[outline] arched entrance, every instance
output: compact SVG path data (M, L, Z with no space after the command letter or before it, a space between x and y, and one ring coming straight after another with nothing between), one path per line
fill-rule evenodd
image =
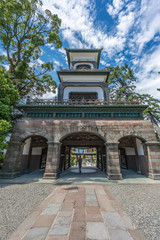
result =
M47 144L47 140L45 137L39 136L32 136L30 137L29 137L23 141L24 145L22 152L21 158L21 162L20 173L21 174L32 172L39 169L44 169L46 165L47 151L48 146Z
M143 175L147 175L148 173L148 169L147 164L148 166L147 159L146 148L144 144L145 140L139 138L134 136L125 136L119 140L119 147L118 145L119 150L120 164L122 171L122 175L124 171L122 170L131 170L138 173Z
M106 153L105 142L101 137L89 132L76 132L78 133L73 133L66 136L61 139L61 146L60 157L59 172L61 173L75 164L78 156L81 155L83 159L83 164L88 165L89 165L89 162L92 163L92 166L99 168L101 171L106 172Z

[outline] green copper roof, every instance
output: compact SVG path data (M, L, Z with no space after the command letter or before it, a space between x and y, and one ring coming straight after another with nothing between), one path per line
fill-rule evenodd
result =
M44 109L42 110L51 109L57 109L57 108L61 109L65 109L67 113L68 109L77 109L78 113L80 110L89 109L93 109L94 112L95 108L97 110L103 109L104 110L109 110L110 108L111 112L115 111L112 109L118 109L120 111L125 109L129 111L132 109L139 109L139 111L143 111L149 106L147 105L114 105L97 105L99 106L93 105L60 105L49 105L45 104L41 105L37 105L33 103L34 104L19 104L18 107L19 109L23 108L21 109Z
M70 54L68 53L77 52L83 52L81 53L86 52L90 52L88 53L93 52L97 52L98 53L97 62L97 70L99 67L100 60L101 52L103 49L104 48L98 49L69 49L65 48L67 54L67 58L69 67L70 67Z
M93 76L91 75L95 75L98 76L96 75L106 76L106 80L105 82L107 81L109 76L109 72L105 70L96 70L88 71L90 70L84 71L68 70L60 70L62 71L57 71L57 73L60 83L61 81L61 80L60 76L63 75L63 76L68 75L78 75L85 76L89 75Z

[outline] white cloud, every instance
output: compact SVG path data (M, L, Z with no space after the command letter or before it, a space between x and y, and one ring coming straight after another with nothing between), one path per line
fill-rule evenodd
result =
M117 8L117 11L121 10L124 4L124 1L122 0L113 0L113 4L115 8L116 10Z
M40 56L41 56L45 53L43 49L41 47L41 51Z
M100 63L101 64L104 66L106 65L106 62L103 60L101 60Z
M61 65L62 67L62 65L58 60L54 59L53 58L53 63L54 69L56 72Z
M138 12L137 26L136 24L137 29L133 41L137 43L136 44L139 49L139 55L146 43L150 42L154 37L157 34L155 33L160 33L160 5L158 2L160 1L154 0L151 1L147 0L142 0L141 3L141 8L139 14Z
M50 43L47 43L45 46L49 47L51 50L55 50L55 48L54 44Z
M120 57L119 55L119 57L115 59L116 64L120 66L122 66L124 62L125 57L123 56Z
M160 74L157 73L160 71L160 50L160 46L158 46L151 54L147 54L143 56L143 58L136 64L139 65L139 72L137 73L137 77L139 81L139 82L137 85L137 90L141 92L147 92L155 96L156 97L160 98L160 95L158 91L157 93L157 88L160 88Z
M9 65L4 65L5 70L8 71L9 69Z
M115 17L117 15L124 5L124 1L122 0L113 0L113 5L109 4L107 4L106 9L109 14L113 17Z
M45 62L40 59L37 59L37 63L41 65L41 64L45 64L43 63Z
M56 98L58 94L58 89L56 89L56 93L51 92L47 92L44 94L43 94L42 98L45 99L49 99Z
M59 52L65 55L66 55L66 52L64 48L61 48L57 50L59 51Z
M160 75L159 77L157 72L157 74L151 74L147 77L149 78L142 77L144 76L139 76L139 77L141 80L142 81L137 84L137 91L141 93L146 93L150 94L154 97L160 99L160 94L157 90L159 87L160 89Z
M113 0L112 3L106 6L107 11L113 19L113 24L114 28L109 32L103 30L103 28L99 23L99 26L96 25L96 17L95 0L65 0L61 1L53 0L44 0L43 10L47 8L52 12L57 14L62 20L61 32L63 39L67 41L70 48L76 47L77 48L99 48L103 47L103 56L107 56L107 64L111 58L118 64L122 64L126 59L125 55L130 56L134 68L137 72L136 76L139 80L138 86L138 91L154 93L156 97L160 94L156 90L156 88L160 88L160 77L157 73L160 69L160 58L159 56L160 48L155 49L151 49L147 52L144 51L146 44L152 41L157 44L160 38L159 36L160 30L160 4L158 4L159 0L141 0L140 5L137 1L119 0ZM65 49L58 49L60 53L65 54ZM102 58L101 64L105 65ZM55 63L56 67L60 66ZM106 20L106 26L108 23Z
M55 47L53 46L49 48L52 50L55 50Z
M118 35L121 36L126 36L128 33L134 22L135 16L136 15L132 12L127 13L129 14L121 13L119 16L119 23L117 27L118 31Z
M54 59L54 64L56 64L58 66L62 65L60 63L60 62Z
M7 55L6 51L2 51L1 54L2 55L7 56Z
M82 48L84 47L89 48L93 47L94 48L99 48L103 47L104 51L108 51L109 57L118 52L122 51L125 46L126 36L129 30L133 23L134 19L134 14L129 12L127 9L127 15L125 16L126 12L121 11L122 13L119 18L117 27L117 31L113 34L106 34L101 27L97 27L94 22L96 15L95 5L94 0L78 0L80 1L72 0L66 0L60 1L52 0L45 0L44 2L43 9L49 8L53 13L59 14L58 15L62 20L61 32L64 40L68 41L70 47ZM121 10L125 2L121 0L113 0L113 6L117 11Z

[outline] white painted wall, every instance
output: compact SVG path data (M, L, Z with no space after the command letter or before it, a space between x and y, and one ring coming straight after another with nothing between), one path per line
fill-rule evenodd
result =
M72 58L73 61L94 61L97 59L94 57L90 57L87 55L84 57L83 55L85 54L81 55L80 55Z
M42 151L42 147L34 147L36 148L32 148L32 155L41 155Z
M69 93L72 92L97 92L98 94L98 99L102 100L104 99L104 95L103 90L101 87L67 87L64 89L64 93L63 97L64 101L65 99L69 99Z
M61 81L64 82L86 82L84 83L89 82L106 82L106 77L105 73L104 75L98 75L100 76L96 75L97 76L93 75L88 75L87 77L87 72L86 70L86 74L85 76L81 75L60 75Z
M140 142L142 141L136 138L136 143L137 147L138 155L144 155L144 151L142 142Z
M132 155L136 155L135 150L136 149L132 148L126 147L125 149L126 155L131 156Z
M74 61L97 61L98 53L99 52L70 52L70 58L71 62Z
M31 138L28 138L25 142L24 148L23 149L23 153L21 154L28 155L29 153L30 146L31 140Z

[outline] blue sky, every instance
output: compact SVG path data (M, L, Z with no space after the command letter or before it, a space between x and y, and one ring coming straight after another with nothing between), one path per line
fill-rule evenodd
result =
M156 97L160 98L160 93L155 89L160 88L160 74L157 73L160 71L160 0L108 0L43 0L43 10L48 9L53 13L56 13L62 19L62 23L60 31L60 36L63 43L63 47L57 51L53 45L49 45L43 49L43 53L40 58L40 61L53 61L55 69L53 76L58 84L58 78L55 71L61 66L68 69L64 48L103 48L101 59L100 69L109 65L113 66L122 65L126 63L133 69L138 81L137 86L137 91L143 93L149 93Z

